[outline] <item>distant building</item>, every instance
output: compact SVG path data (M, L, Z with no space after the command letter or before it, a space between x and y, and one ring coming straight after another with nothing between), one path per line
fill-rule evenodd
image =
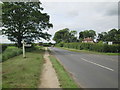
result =
M112 42L108 42L108 45L112 45L114 43Z
M90 37L91 38L87 37L89 38L84 38L82 42L85 43L94 43L94 40Z
M114 44L120 44L120 41L104 41L103 44L113 45Z

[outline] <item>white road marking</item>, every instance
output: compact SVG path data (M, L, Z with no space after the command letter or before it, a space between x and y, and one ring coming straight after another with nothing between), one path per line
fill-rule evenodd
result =
M87 60L83 58L80 58L85 61L93 64L106 69L111 71L115 71L114 70L105 66L92 62Z

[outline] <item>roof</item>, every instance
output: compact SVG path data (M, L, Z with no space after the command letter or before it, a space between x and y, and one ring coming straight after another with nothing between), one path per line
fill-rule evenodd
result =
M93 39L88 37L89 38L84 38L83 41L93 41Z

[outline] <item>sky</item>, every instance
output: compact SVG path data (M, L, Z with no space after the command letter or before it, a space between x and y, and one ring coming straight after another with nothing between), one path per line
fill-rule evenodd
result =
M98 33L102 32L106 32L114 28L118 29L118 2L94 2L96 1L90 2L81 2L75 1L67 2L63 1L59 2L52 1L50 2L47 0L44 1L42 0L42 7L45 9L41 12L49 13L47 14L50 15L50 21L53 25L53 28L49 29L48 33L52 35L51 40L51 42L55 42L52 39L55 33L56 32L65 28L69 28L71 30L76 30L78 33L85 30L94 30ZM2 42L8 42L7 37L3 37L5 38L2 38ZM45 42L47 41L43 40L41 40Z

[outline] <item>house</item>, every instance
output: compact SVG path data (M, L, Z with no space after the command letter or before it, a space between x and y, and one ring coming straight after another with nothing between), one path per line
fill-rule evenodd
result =
M91 38L87 37L89 38L84 38L82 42L85 43L94 43L94 40L90 37Z
M103 44L113 45L114 44L120 44L120 41L104 41Z

